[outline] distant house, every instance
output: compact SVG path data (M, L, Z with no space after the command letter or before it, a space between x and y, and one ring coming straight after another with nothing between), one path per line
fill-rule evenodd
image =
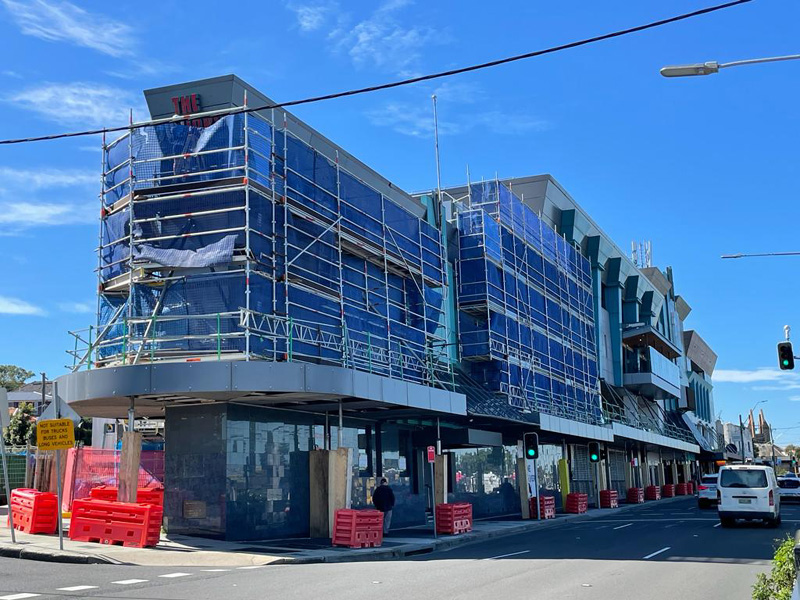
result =
M44 404L42 396L42 386L41 381L37 382L26 384L17 390L8 393L8 399L9 407L12 411L17 409L21 403L29 403L33 405L35 415L39 415L44 408L52 401L52 384L48 383L45 388Z

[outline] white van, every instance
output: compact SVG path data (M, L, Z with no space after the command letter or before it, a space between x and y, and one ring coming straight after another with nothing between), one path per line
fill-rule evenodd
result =
M744 519L748 520L759 519L771 527L777 527L781 522L779 485L772 467L753 465L731 465L720 468L717 490L719 516L722 527L732 527L737 519Z

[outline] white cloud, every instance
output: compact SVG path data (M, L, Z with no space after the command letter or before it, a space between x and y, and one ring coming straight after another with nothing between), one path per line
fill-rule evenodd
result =
M796 395L794 396L790 396L788 399L793 402L800 402L800 396Z
M0 314L19 315L46 316L46 312L42 309L25 301L15 298L3 296L0 296Z
M125 125L129 120L129 107L139 106L139 102L128 91L100 84L77 82L62 84L53 84L47 83L18 92L5 99L23 109L31 111L49 120L68 125L77 125L95 127ZM139 111L135 111L134 118L138 118Z
M385 0L368 18L352 23L348 17L343 17L336 28L329 33L328 37L336 51L345 52L357 67L371 66L401 74L407 74L421 58L425 46L446 43L451 39L449 35L419 22L415 15L411 15L412 25L403 24L397 14L402 9L412 4L414 0Z
M713 382L747 383L764 382L784 382L797 380L798 376L794 373L766 367L762 367L754 370L735 370L719 369L714 372L713 377Z
M100 176L90 171L86 171L46 168L34 169L22 169L0 166L0 189L17 188L29 190L37 190L78 186L93 186L99 189L100 185Z
M331 15L339 6L334 2L326 1L305 4L297 2L291 2L287 3L287 8L295 13L299 28L305 32L310 32L318 30L324 26Z
M4 70L0 72L3 76L18 79L22 79L23 77L22 75L15 71L11 70Z
M91 13L73 3L41 0L0 0L9 12L22 33L51 42L67 42L82 47L89 48L113 57L133 56L134 35L132 27L103 15Z
M434 130L434 123L432 109L422 104L414 105L410 103L389 103L380 108L368 112L367 117L371 123L378 126L389 127L399 133L415 137L432 137ZM465 129L457 123L439 118L439 135L450 135L462 133Z
M97 206L96 193L99 187L99 178L97 174L86 171L46 168L16 168L1 166L0 171L0 235L15 235L21 230L37 226L55 226L71 224L97 222ZM35 193L45 190L58 190L58 193L50 193L45 199ZM81 199L72 201L63 196L68 195Z
M58 308L64 312L82 314L87 314L95 312L96 308L94 304L86 302L67 302L63 303L59 303Z

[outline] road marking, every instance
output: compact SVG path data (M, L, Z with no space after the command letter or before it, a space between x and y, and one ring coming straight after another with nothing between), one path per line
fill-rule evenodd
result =
M0 596L0 600L22 600L27 598L31 598L35 597L40 596L40 594L32 593L18 593L4 596Z
M164 578L176 578L181 577L188 576L192 575L190 573L176 572L172 573L160 575L157 577Z
M662 553L672 548L670 547L665 547L661 549L648 555L643 557L643 559L649 559Z
M232 570L230 569L218 568L220 569L203 569L200 571L207 572L228 572Z
M137 579L129 579L127 580L122 580L110 582L113 584L124 585L130 585L134 584L147 582L149 580Z
M616 530L628 527L633 525L632 521L628 523L617 527L612 528L615 530Z
M524 554L530 552L530 550L525 550L523 551L515 552L487 558L487 559L484 560L491 560L503 558L513 556Z
M264 568L266 566L264 565L255 565L251 566L247 566L237 567L237 569L243 570Z
M59 588L58 587L58 591L81 591L91 589L97 589L99 586L85 585L79 585L75 586Z
M716 528L721 526L721 523L717 522L719 523L717 523L712 527Z

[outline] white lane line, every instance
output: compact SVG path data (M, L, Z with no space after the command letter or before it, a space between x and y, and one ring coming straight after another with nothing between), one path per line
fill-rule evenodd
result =
M615 527L612 529L616 530L628 527L633 525L633 523L632 522L616 527Z
M662 553L667 551L668 550L672 548L670 547L665 547L657 551L643 557L643 559L649 559Z
M523 551L515 552L487 558L487 559L484 560L491 560L503 558L513 556L524 554L530 552L530 550L525 550Z
M264 565L254 565L252 566L246 566L238 567L236 568L242 570L257 569L263 568L266 566Z
M57 587L58 591L81 591L91 589L97 589L99 586L85 585L78 585L76 586L58 588Z
M233 569L228 569L221 568L217 569L203 569L200 571L207 572L228 572L232 570Z
M114 581L110 582L113 584L122 585L130 585L134 584L147 582L149 580L137 579L127 579L129 580L124 580Z
M40 594L32 593L18 593L4 596L0 596L0 600L22 600L27 598L31 598L35 597L40 596Z
M716 528L721 526L721 523L717 522L719 523L717 523L712 527Z
M172 573L160 575L157 577L164 578L175 578L188 576L192 575L190 573L177 572L173 573Z

